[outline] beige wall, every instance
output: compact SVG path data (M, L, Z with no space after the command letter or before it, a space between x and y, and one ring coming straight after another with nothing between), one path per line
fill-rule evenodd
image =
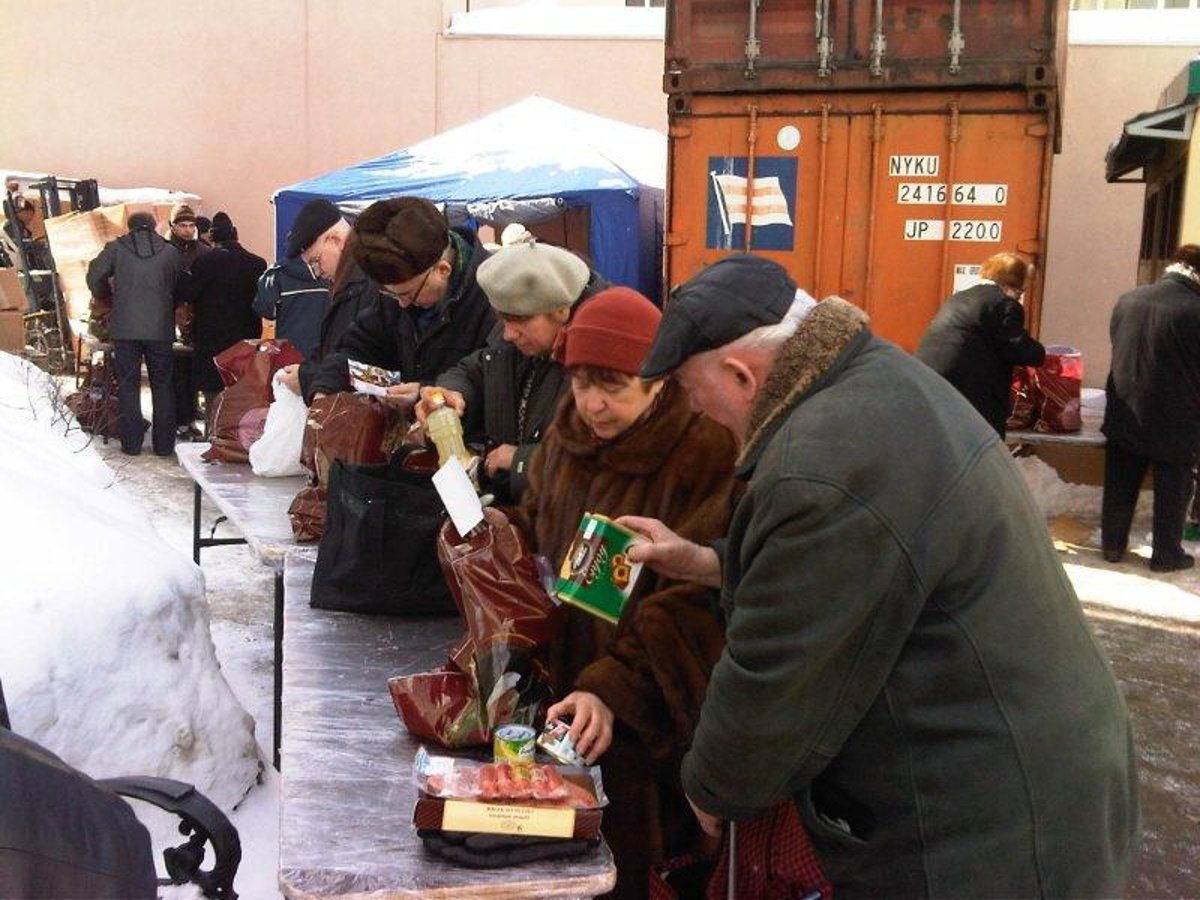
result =
M1144 184L1106 184L1104 158L1108 145L1120 135L1124 120L1155 108L1160 93L1196 52L1196 47L1133 47L1073 45L1069 48L1063 126L1063 151L1054 160L1041 337L1044 342L1070 344L1083 351L1086 386L1103 387L1110 358L1108 321L1115 298L1136 285Z
M399 0L384 4L359 0L222 0L190 4L152 0L0 0L0 84L4 84L5 111L0 128L0 167L95 179L110 187L150 186L185 189L202 195L205 213L227 209L251 250L272 257L273 212L268 199L277 187L395 149L433 133L435 121L436 41L443 19L441 0ZM52 35L44 53L34 46L38 34Z

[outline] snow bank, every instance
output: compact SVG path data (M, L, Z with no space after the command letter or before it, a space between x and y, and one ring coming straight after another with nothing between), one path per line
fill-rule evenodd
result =
M0 352L0 626L0 672L14 730L42 744L95 778L124 774L160 775L193 783L219 805L230 809L255 782L261 767L251 719L232 694L220 670L211 639L203 573L192 561L163 542L142 510L119 484L71 417L55 400L55 383L22 359Z

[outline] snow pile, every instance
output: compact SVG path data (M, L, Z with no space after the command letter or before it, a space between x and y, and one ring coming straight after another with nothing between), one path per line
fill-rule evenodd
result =
M236 700L220 670L211 639L203 573L186 556L166 545L57 400L55 383L22 359L0 352L0 562L0 673L14 730L42 744L93 777L138 774L165 776L193 783L221 807L231 808L255 782L261 766L250 717Z
M1063 482L1054 468L1035 456L1027 456L1014 459L1032 494L1047 517L1067 515L1081 519L1099 521L1101 509L1102 487Z

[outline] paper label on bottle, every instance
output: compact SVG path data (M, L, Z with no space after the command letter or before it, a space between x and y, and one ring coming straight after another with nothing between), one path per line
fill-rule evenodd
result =
M573 837L575 821L575 810L568 808L552 808L447 800L444 805L442 817L442 829L446 831L527 835L562 838Z
M482 506L478 495L460 460L452 456L432 477L433 484L460 536L464 536L484 519Z

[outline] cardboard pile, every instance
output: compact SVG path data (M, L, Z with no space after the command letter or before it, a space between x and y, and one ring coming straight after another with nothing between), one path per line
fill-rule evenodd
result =
M87 316L91 294L86 283L86 273L89 264L101 251L107 242L127 233L126 221L134 212L149 212L155 216L158 232L165 236L168 232L173 203L128 203L101 207L87 212L70 213L45 220L45 227L66 303L68 318L74 321L83 321Z
M18 354L22 353L24 348L24 339L23 314L26 308L26 299L17 270L13 268L0 268L0 351Z

